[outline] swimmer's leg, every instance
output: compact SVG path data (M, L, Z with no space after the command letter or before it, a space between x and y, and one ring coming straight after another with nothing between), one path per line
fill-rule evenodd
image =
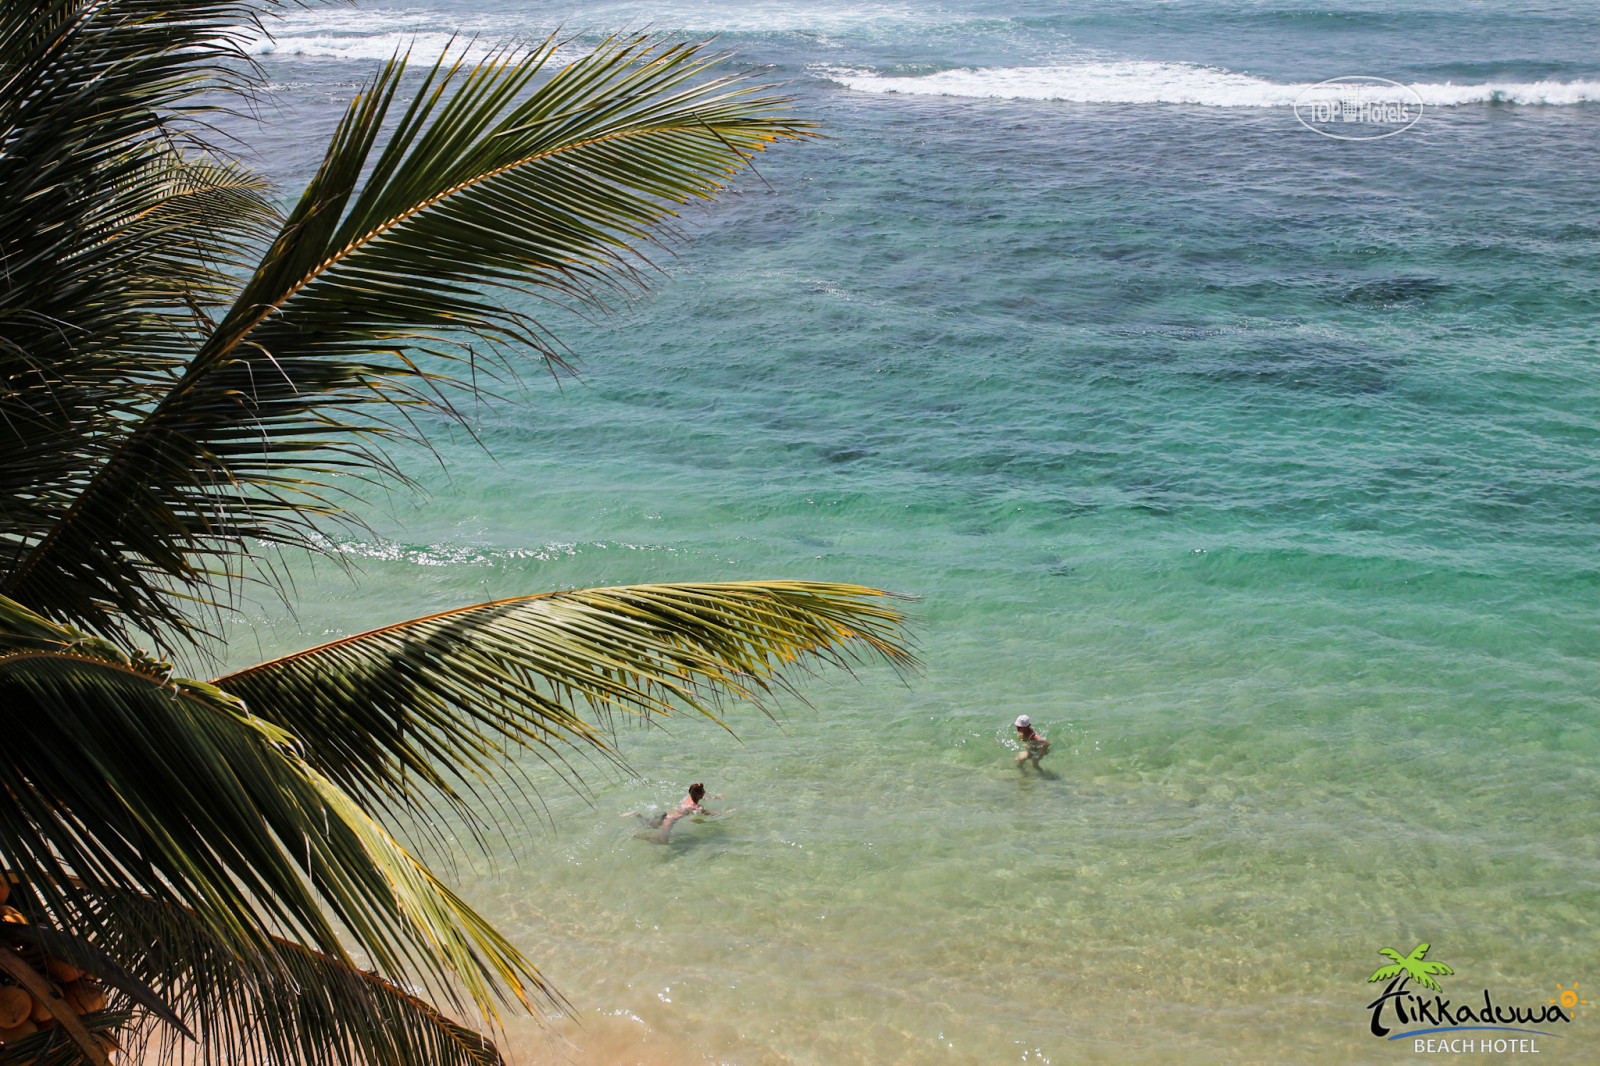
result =
M667 844L674 825L678 819L664 817L659 823L660 828L656 833L647 835L647 839L657 843Z
M1015 763L1019 771L1023 770L1024 766L1030 755L1027 751L1017 753Z

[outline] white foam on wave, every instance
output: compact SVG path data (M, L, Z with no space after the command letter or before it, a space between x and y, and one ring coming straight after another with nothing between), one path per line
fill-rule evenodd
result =
M260 57L270 56L351 60L386 60L398 54L409 54L414 62L434 62L448 52L475 62L487 57L493 50L493 45L480 41L471 41L448 33L394 33L359 37L341 36L301 36L259 39L251 43L247 53Z
M1412 86L1428 106L1457 106L1476 103L1507 103L1529 105L1567 105L1600 101L1600 81L1559 82L1539 81L1524 83L1493 83L1460 85L1450 84L1423 84Z
M244 51L256 57L292 57L346 60L382 60L409 48L414 60L438 60L455 39L474 39L466 58L479 60L497 44L511 39L532 43L561 28L568 32L611 32L628 29L710 35L721 33L839 32L879 23L929 22L929 14L901 4L869 3L836 8L809 6L787 0L747 3L624 3L590 5L560 26L536 23L518 14L466 14L378 8L362 10L327 8L290 12L266 21L266 33L253 33L244 40Z
M891 26L941 24L948 18L925 7L896 3L853 3L842 7L796 2L789 0L740 3L695 3L627 2L608 5L585 5L580 18L584 24L604 27L649 25L667 30L694 33L818 33L841 32L880 25Z
M434 62L447 54L475 63L500 50L508 39L532 36L513 33L504 20L488 18L444 19L441 14L389 9L355 10L333 8L293 12L265 21L266 33L251 33L242 43L243 51L255 57L289 57L346 60L386 60L395 55L409 53L413 62Z
M514 548L498 548L456 543L411 545L389 540L368 541L317 537L312 540L324 551L382 562L393 562L432 567L465 566L505 566L525 560L544 562L581 555L590 550L620 550L663 553L674 555L699 555L701 551L668 545L642 544L619 540L609 541L571 542L549 541L537 546Z
M356 557L384 562L399 562L422 566L497 566L522 560L550 561L561 557L581 554L584 546L574 542L550 542L534 548L495 549L458 544L408 545L390 541L367 542L365 541L323 541L326 550Z
M921 76L887 76L864 71L828 68L816 72L857 92L1117 104L1187 104L1214 107L1286 107L1315 83L1277 83L1223 69L1179 62L1087 61L1070 65L952 70ZM1561 105L1600 101L1600 81L1557 82L1495 82L1479 84L1421 84L1385 89L1366 87L1365 99L1401 102L1418 98L1427 106L1456 106L1490 102L1537 105Z

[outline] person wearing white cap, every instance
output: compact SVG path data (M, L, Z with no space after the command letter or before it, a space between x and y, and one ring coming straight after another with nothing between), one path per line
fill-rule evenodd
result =
M1016 755L1016 765L1021 771L1026 763L1031 762L1036 770L1040 770L1040 759L1050 751L1050 741L1034 729L1029 715L1023 714L1018 716L1014 724L1018 734L1018 741L1025 747Z

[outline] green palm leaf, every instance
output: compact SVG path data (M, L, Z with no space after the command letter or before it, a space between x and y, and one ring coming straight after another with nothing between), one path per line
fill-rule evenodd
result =
M201 0L45 0L0 6L0 288L0 440L8 459L0 468L0 572L9 571L65 517L127 430L164 394L198 342L194 308L222 299L228 256L260 226L263 205L237 165L184 158L181 148L194 138L182 127L218 105L199 101L198 93L235 83L236 40L264 4ZM196 185L240 190L237 195L183 196L180 211L175 191Z
M725 695L759 702L784 683L781 671L809 659L846 666L868 655L908 668L916 662L900 643L901 614L875 588L818 582L776 581L628 586L552 593L470 606L377 629L218 678L213 683L245 700L253 713L293 733L305 746L306 761L353 794L388 802L412 803L418 782L428 782L467 813L456 784L464 783L471 794L492 776L503 777L507 753L524 747L558 762L569 743L608 749L599 727L610 727L613 712L646 716L670 713L679 706L716 718L716 701Z
M96 914L75 916L76 920L108 930L105 948L125 962L138 979L159 987L193 1027L178 1052L189 1060L246 1063L301 1063L305 1066L330 1066L361 1061L400 1066L498 1066L503 1061L493 1041L451 1019L417 995L381 977L281 937L270 937L263 951L241 956L216 936L210 924L190 910L137 895L101 892L90 895ZM174 1048L175 1033L146 1017L119 1038L138 1061L149 1061ZM122 1025L128 1018L122 1002L111 1002L110 1014Z
M243 957L268 949L272 935L284 935L348 964L342 931L386 974L423 974L447 993L459 986L487 1017L496 1017L495 998L506 993L527 1004L529 989L545 989L533 966L399 845L345 794L293 753L290 734L244 712L237 701L209 685L170 678L157 667L66 652L20 648L0 653L0 706L7 708L7 744L0 758L0 863L27 881L40 920L69 914L115 916L95 909L84 883L189 908L207 922L213 936ZM110 930L78 925L73 931L94 941L110 936Z
M1408 979L1434 991L1442 991L1441 987L1434 979L1434 975L1450 975L1454 973L1453 969L1443 962L1423 962L1431 946L1428 942L1419 943L1408 955L1401 955L1396 949L1388 948L1380 949L1378 953L1395 960L1394 965L1382 967L1370 977L1368 982L1389 979L1404 973Z
M284 220L272 198L272 183L237 161L172 149L146 152L146 162L104 198L99 243L89 250L96 254L115 250L120 282L140 281L147 286L145 307L172 307L174 315L188 312L190 321L178 320L174 325L198 338L203 328L211 324L206 314L232 300L238 273L252 265L254 253L279 230Z
M163 635L196 633L183 596L213 600L253 541L315 547L316 522L342 513L328 480L339 472L393 471L371 441L400 430L393 411L424 403L446 412L451 363L473 358L463 376L480 369L463 340L535 351L557 364L555 345L531 314L510 305L507 294L592 302L637 275L632 264L678 203L710 196L757 151L802 129L776 113L778 101L703 75L716 57L636 38L611 42L587 58L550 70L555 44L471 69L441 65L428 74L380 153L374 150L404 73L404 62L389 63L348 111L317 174L233 304L199 343L180 380L101 448L106 456L41 538L22 547L0 590L21 602L48 604L54 616L110 634L135 626ZM408 354L420 348L438 357L428 372Z

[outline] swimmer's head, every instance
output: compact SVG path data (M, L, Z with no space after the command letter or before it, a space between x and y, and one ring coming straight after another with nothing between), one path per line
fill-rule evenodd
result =
M691 783L688 794L690 799L694 802L698 804L705 794L705 786L701 783Z
M1014 724L1015 728L1020 729L1027 729L1032 727L1030 715L1024 714L1017 717Z

